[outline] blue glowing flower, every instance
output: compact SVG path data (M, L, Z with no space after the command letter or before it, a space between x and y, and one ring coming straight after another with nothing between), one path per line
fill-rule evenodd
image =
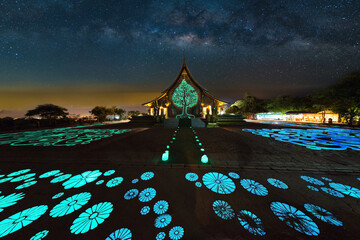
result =
M35 235L33 237L32 236L30 240L40 240L46 237L49 232L48 230L44 230L40 232L39 232Z
M122 183L123 179L122 177L117 177L115 178L114 178L108 181L106 185L108 187L114 187Z
M62 175L51 180L50 183L56 183L61 182L66 180L72 176L72 174L65 174L63 175Z
M332 179L326 177L322 177L323 180L327 181L332 182Z
M107 240L131 240L132 236L132 235L131 231L127 228L122 228L117 230L111 234L110 235L110 236L105 239Z
M178 240L182 238L184 234L184 230L183 228L179 226L176 226L172 228L171 229L169 232L169 238L173 240Z
M278 188L283 189L288 189L288 188L287 184L286 184L280 180L272 178L268 178L267 181L272 185Z
M88 209L84 212L79 215L79 217L74 220L72 226L70 227L71 233L78 234L82 234L87 232L95 228L100 224L104 222L110 215L110 214L113 210L113 204L109 202L103 202L98 204L97 204Z
M19 176L20 175L28 172L32 170L30 169L25 169L21 170L11 173L6 176L10 177Z
M323 182L317 179L307 176L301 176L302 179L307 182L313 184L321 186L325 185L324 184Z
M239 220L241 225L252 234L254 235L258 235L263 236L266 234L262 225L262 223L260 219L254 214L249 211L245 210L241 210L237 215L238 219Z
M12 177L6 177L8 178L4 178L0 179L0 183L3 183L11 180L12 179L14 178Z
M146 172L141 175L141 179L146 181L152 179L154 177L154 173L152 172Z
M238 174L234 172L230 172L228 175L232 178L235 179L239 179L240 178L239 174Z
M287 225L304 234L314 236L318 236L320 232L320 231L317 225L313 222L311 218L310 218L301 211L292 206L289 205L285 203L277 202L271 202L270 207L273 212L280 220L285 222L286 224Z
M12 179L10 182L17 182L25 180L31 178L37 174L35 173L28 173L30 174L26 174Z
M155 224L154 224L156 228L163 228L170 224L170 223L172 219L171 215L167 214L165 214L158 216L155 220Z
M63 173L61 172L54 175L56 177L63 175Z
M65 186L64 187L64 189L77 188L81 187L88 183L95 181L102 173L98 170L94 170L96 171L87 171L80 174L76 175L72 177L61 185Z
M156 195L156 190L153 188L148 188L144 189L144 190L140 192L139 196L139 200L142 202L148 202L152 200Z
M23 193L14 193L7 196L1 196L0 199L0 212L2 212L4 208L14 205L20 200L24 198L25 194Z
M346 185L338 183L331 182L330 184L329 182L330 187L331 187L340 192L344 194L344 195L348 195L353 197L356 198L360 198L360 190L354 187L353 187Z
M141 215L145 215L149 213L150 211L150 207L148 206L144 206L141 210L141 212L140 210Z
M37 183L37 181L30 181L32 182L27 182L23 184L16 187L15 189L23 189L31 186Z
M96 185L100 185L100 184L104 183L104 180L100 180L96 182Z
M197 187L201 187L202 185L202 183L200 182L196 182L195 185Z
M136 179L133 179L132 182L134 184L138 182L140 180Z
M160 201L156 202L153 209L155 213L159 215L163 214L168 210L169 206L168 202L164 200L158 200Z
M236 188L234 183L230 178L223 174L215 172L209 172L204 175L202 179L205 186L214 192L221 194L230 194L235 191Z
M48 172L47 172L39 176L39 178L47 178L55 175L59 173L61 171L59 170L53 170Z
M90 200L91 196L91 194L87 192L82 192L84 193L77 194L70 197L64 200L55 206L50 212L50 216L55 218L56 217L61 217L69 214L79 209L86 204Z
M324 222L337 226L343 226L343 223L336 218L333 214L326 210L318 206L311 204L304 204L305 209L309 212L311 213L317 218Z
M315 191L319 191L318 188L308 185L307 187L311 190Z
M47 211L48 207L49 206L43 205L39 206L37 206L30 208L27 209L17 213L0 222L0 237L3 237L19 230L24 227L28 225L39 218Z
M27 179L23 182L28 182L36 180L35 179L35 177L33 177L28 179Z
M242 179L240 182L241 184L244 188L245 189L253 194L261 196L265 196L268 194L268 190L261 184L253 180L249 179Z
M341 193L337 191L330 188L325 187L321 187L321 191L322 190L327 193L333 196L341 198L342 198L346 197Z
M157 240L163 240L166 236L165 232L161 232L157 234L156 239Z
M109 170L105 172L104 175L105 176L109 176L115 173L115 170Z
M127 191L124 196L125 199L128 200L135 198L138 194L140 192L136 189L132 189L128 191Z
M195 173L187 173L185 176L185 178L189 181L194 181L198 180L198 175Z
M56 199L59 198L64 195L64 192L61 192L57 194L52 197L52 199Z
M226 201L218 200L216 200L213 204L213 209L216 215L217 215L221 218L226 220L231 219L235 216L234 210L231 207Z

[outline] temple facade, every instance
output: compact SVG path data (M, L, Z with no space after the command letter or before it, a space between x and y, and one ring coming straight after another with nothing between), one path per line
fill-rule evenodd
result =
M166 118L182 118L186 117L191 118L203 118L207 115L216 115L220 113L228 103L218 99L213 96L197 82L192 77L184 59L180 72L174 82L165 90L161 94L161 95L153 100L143 104L144 106L148 107L149 114L155 116L163 116Z

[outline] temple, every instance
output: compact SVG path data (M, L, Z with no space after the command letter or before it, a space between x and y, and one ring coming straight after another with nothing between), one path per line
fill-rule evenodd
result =
M167 89L163 91L161 95L153 100L143 104L143 105L148 107L149 114L155 116L163 116L166 118L203 118L207 115L216 115L220 113L228 102L223 101L218 99L213 96L197 82L193 78L186 64L185 57L180 72L175 80Z

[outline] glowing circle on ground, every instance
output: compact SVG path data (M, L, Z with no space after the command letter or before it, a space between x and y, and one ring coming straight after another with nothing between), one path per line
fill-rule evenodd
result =
M168 210L169 206L168 202L164 200L160 200L154 204L154 208L153 209L155 213L159 215L163 214Z
M139 200L142 202L148 202L152 200L156 195L156 190L153 188L148 188L144 189L144 190L140 192L139 196Z
M87 204L91 197L91 194L87 192L82 192L84 193L77 194L70 197L64 200L55 206L54 207L50 212L50 216L54 218L57 217L61 217L70 214L75 211L79 209L86 204Z
M110 215L110 214L113 210L113 204L109 202L102 202L100 203L95 205L90 208L89 208L84 212L79 215L79 217L74 220L71 227L70 226L71 233L76 234L82 234L94 229L95 228L99 225L103 223Z
M37 183L37 181L30 181L32 182L27 182L23 184L16 187L15 189L23 189L31 186Z
M313 220L302 212L294 207L289 205L285 203L277 202L271 202L270 207L273 212L280 220L285 222L288 226L293 228L299 232L307 235L314 236L318 236L320 232L319 228Z
M355 198L360 198L360 190L354 187L353 187L343 184L331 182L330 184L329 182L330 187L331 187L336 190L340 192L345 195L348 195Z
M100 185L100 184L104 183L104 180L100 180L96 182L96 185Z
M0 212L2 212L4 208L14 205L20 200L24 198L25 194L23 193L15 193L5 196L1 196L0 199Z
M333 196L341 198L342 198L346 197L341 193L333 189L325 187L321 187L321 191L322 190L327 193Z
M323 180L327 181L332 182L332 179L326 177L322 177Z
M56 199L59 198L64 195L64 192L61 192L57 194L52 197L52 199Z
M77 188L81 187L88 183L95 181L102 173L98 170L94 170L96 171L87 171L80 174L76 175L72 177L61 185L65 186L64 187L64 189Z
M104 175L105 176L109 176L115 173L115 170L109 170L105 172Z
M202 183L200 182L196 182L195 185L197 187L201 187L202 185Z
M302 179L307 182L313 184L321 186L325 185L324 184L323 182L317 179L307 176L301 176Z
M30 169L24 169L22 170L16 171L7 175L9 177L19 176L20 175L28 172L32 170Z
M141 215L145 215L149 213L150 211L150 207L148 206L144 206L141 210L141 212L140 210Z
M39 240L45 238L49 232L48 230L44 230L42 231L37 233L37 234L30 238L30 240Z
M205 174L202 178L203 182L206 187L214 192L221 194L230 194L235 191L236 187L234 183L230 178L223 174L216 172L210 172Z
M33 177L28 179L27 179L23 182L28 182L36 180L35 179L35 177Z
M24 227L30 224L34 221L41 217L47 210L49 206L43 205L38 206L32 207L17 213L5 219L0 222L0 237L3 237L8 235L19 230Z
M324 222L337 226L343 226L343 223L336 218L333 214L326 210L318 206L311 204L304 204L305 209L312 214L317 218Z
M198 175L195 173L187 173L185 176L185 178L189 181L197 181L198 179Z
M266 233L263 228L261 220L254 214L249 211L245 210L241 210L238 214L237 216L239 221L242 226L252 234L255 235L264 236Z
M140 180L136 179L133 179L132 182L134 184L138 182Z
M152 179L154 177L154 173L152 172L146 172L141 175L141 179L146 181Z
M170 224L170 223L172 219L171 215L167 214L165 214L158 216L155 220L155 224L154 224L156 228L163 228Z
M139 191L136 189L132 189L128 191L127 191L124 196L124 199L129 200L134 198L138 195Z
M220 200L216 200L213 204L213 209L216 215L223 219L228 220L228 219L232 219L235 215L234 211L229 204L225 201Z
M30 178L31 178L37 174L35 173L28 173L30 174L26 174L12 179L10 182L17 182L29 179Z
M59 176L51 180L50 183L56 183L61 182L66 180L72 176L72 174L65 174L60 176Z
M126 228L121 228L110 234L109 237L106 238L106 240L131 240L132 236L130 229Z
M238 174L234 172L230 172L228 175L232 178L235 179L239 179L240 178L239 174Z
M123 179L122 177L117 177L115 178L114 178L108 181L106 185L108 187L114 187L122 183Z
M272 178L268 178L267 180L272 186L282 189L288 189L288 188L287 184L286 184L280 180Z
M249 179L242 179L240 182L240 183L243 187L245 189L253 194L260 196L264 196L268 195L268 190L261 184L253 180Z
M48 172L47 172L39 176L39 178L47 178L55 175L59 173L61 171L59 170L53 170Z
M319 191L319 189L315 187L308 185L307 188L313 191Z
M184 230L183 228L179 226L176 226L172 228L171 229L169 232L169 238L173 240L178 240L182 238L184 234Z
M11 180L12 179L14 178L12 177L6 177L8 178L4 178L0 179L0 183L3 183Z
M161 232L157 234L156 239L157 240L161 240L165 239L166 235L165 232Z

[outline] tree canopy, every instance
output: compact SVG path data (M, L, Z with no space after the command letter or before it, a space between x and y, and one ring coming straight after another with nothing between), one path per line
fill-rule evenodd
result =
M42 104L44 105L39 105L34 109L28 111L25 115L25 116L30 117L35 116L39 116L44 119L53 119L62 118L66 117L69 113L68 114L67 109L53 104Z

